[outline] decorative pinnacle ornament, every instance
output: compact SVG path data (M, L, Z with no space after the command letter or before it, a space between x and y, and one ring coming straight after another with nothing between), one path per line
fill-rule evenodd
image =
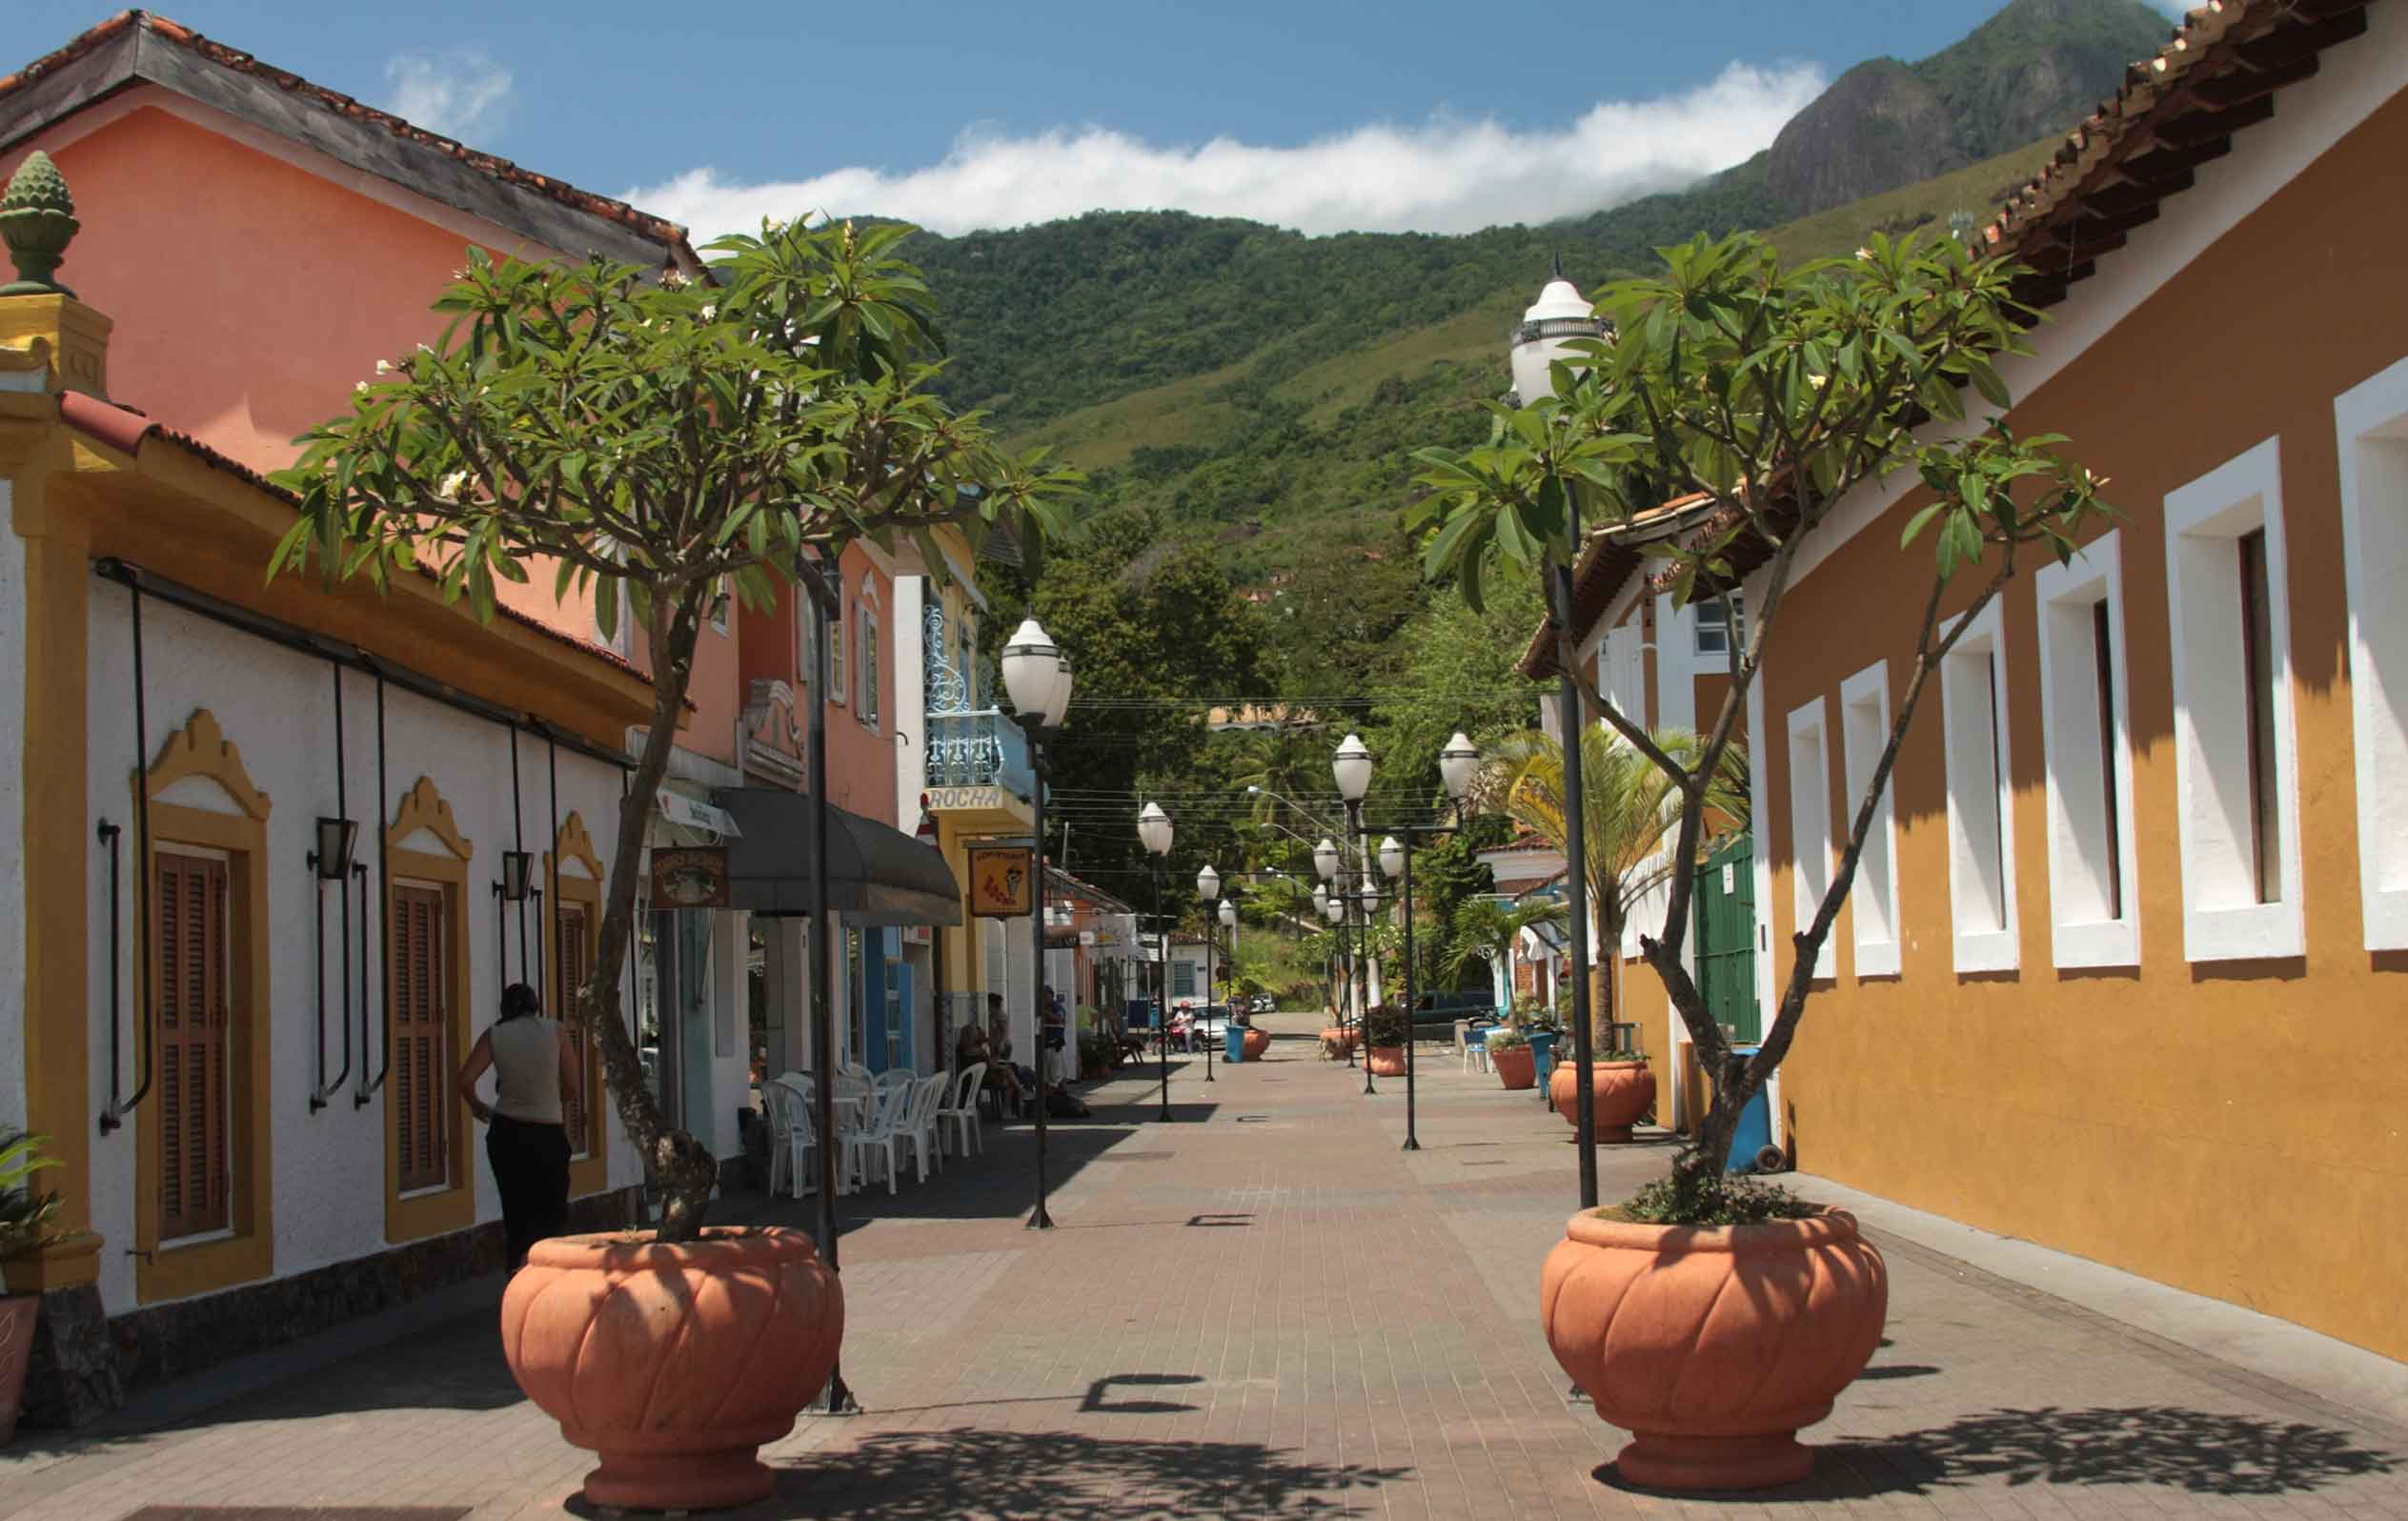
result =
M19 278L0 288L0 296L56 294L71 296L74 294L52 278L63 259L66 249L80 229L68 185L50 157L38 149L26 156L0 197L0 240L5 242Z

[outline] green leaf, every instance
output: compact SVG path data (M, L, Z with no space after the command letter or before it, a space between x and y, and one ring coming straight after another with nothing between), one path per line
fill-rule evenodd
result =
M1900 539L1900 549L1908 548L1935 517L1948 510L1949 504L1944 500L1930 504L1915 513L1905 527Z

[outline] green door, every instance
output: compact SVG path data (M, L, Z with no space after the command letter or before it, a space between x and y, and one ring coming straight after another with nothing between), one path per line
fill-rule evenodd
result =
M1700 873L1694 895L1697 985L1714 1021L1732 1029L1739 1044L1753 1044L1761 1038L1761 1022L1753 974L1756 929L1752 893L1752 838L1743 834L1712 854Z

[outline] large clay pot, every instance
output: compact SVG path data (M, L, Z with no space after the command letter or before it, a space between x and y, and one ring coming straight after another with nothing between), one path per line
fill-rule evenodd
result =
M1269 1049L1272 1038L1267 1030L1251 1027L1244 1029L1243 1044L1244 1056L1245 1061L1260 1061Z
M1828 1417L1835 1395L1861 1371L1879 1341L1886 1316L1887 1265L1846 1212L1832 1211L1811 1219L1731 1227L1663 1227L1610 1220L1593 1212L1575 1215L1542 1268L1542 1316L1548 1342L1562 1367L1589 1396L1600 1418L1634 1433L1616 1460L1624 1481L1646 1488L1676 1491L1759 1489L1795 1482L1812 1471L1813 1453L1795 1440L1796 1430Z
M1490 1064L1505 1088L1511 1090L1530 1089L1535 1085L1535 1057L1530 1047L1525 1044L1502 1047L1491 1046L1489 1052Z
M1376 1076L1402 1077L1406 1070L1406 1049L1401 1045L1374 1045L1369 1048L1367 1059L1371 1072Z
M539 1241L506 1290L500 1316L505 1353L523 1391L560 1424L566 1441L597 1451L601 1462L584 1479L584 1496L596 1506L657 1510L725 1508L751 1503L770 1494L775 1477L757 1458L758 1446L782 1437L830 1376L843 1334L843 1294L837 1275L821 1264L808 1235L781 1227L710 1227L696 1242L662 1246L641 1231L567 1237Z
M1592 1062L1593 1122L1597 1140L1606 1143L1627 1143L1632 1140L1631 1126L1646 1114L1655 1098L1656 1086L1653 1074L1643 1061ZM1549 1077L1549 1100L1568 1124L1577 1128L1577 1068L1571 1062L1559 1062Z

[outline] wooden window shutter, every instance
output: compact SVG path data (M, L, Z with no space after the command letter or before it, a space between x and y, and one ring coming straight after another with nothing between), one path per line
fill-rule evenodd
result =
M162 1242L222 1229L230 1225L230 1003L227 935L227 867L221 861L160 851L155 855L155 922L161 1142L159 1177Z
M445 903L441 890L406 886L395 887L391 947L394 984L391 1039L400 1189L407 1192L449 1183L448 1106L443 1096L449 1086L448 1021L449 988L444 947Z
M590 968L590 943L587 914L583 904L563 903L558 910L556 965L558 1015L565 1020L582 1084L591 1078L590 1043L593 1037L579 1014L578 1004ZM564 1105L564 1121L574 1156L589 1156L593 1146L587 1118L590 1096L581 1089L577 1098Z

